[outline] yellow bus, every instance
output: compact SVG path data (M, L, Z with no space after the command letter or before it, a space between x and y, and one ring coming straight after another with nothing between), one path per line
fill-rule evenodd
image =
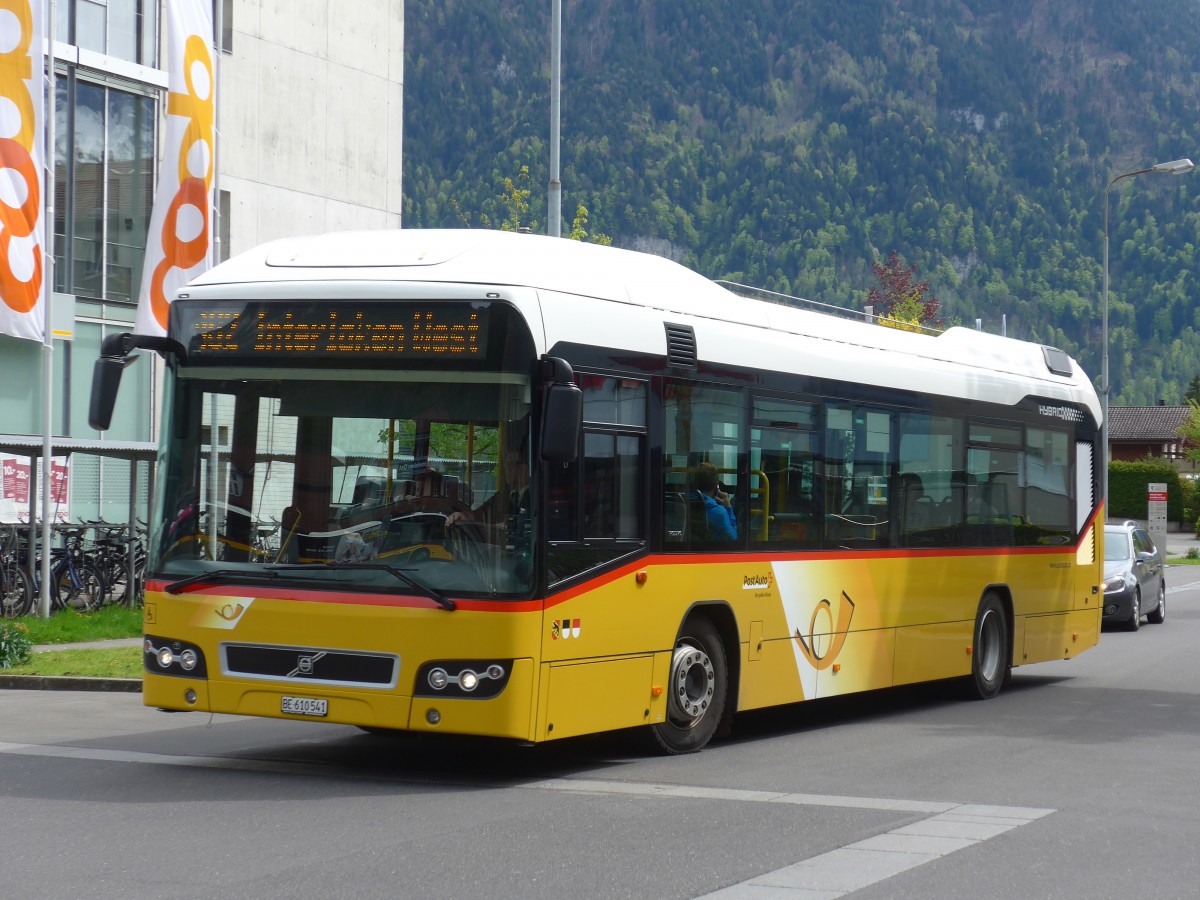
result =
M107 427L122 367L138 348L159 351L167 365L145 609L145 704L165 709L337 722L372 730L481 735L535 743L615 729L646 728L666 753L693 752L729 729L737 712L918 682L953 678L976 698L995 696L1015 665L1072 657L1098 642L1102 601L1100 405L1089 379L1063 351L960 328L928 336L740 295L664 258L572 241L489 231L414 230L310 237L271 243L216 267L178 292L165 338L117 334L106 339L96 368L90 421ZM282 523L268 546L254 537L265 520Z

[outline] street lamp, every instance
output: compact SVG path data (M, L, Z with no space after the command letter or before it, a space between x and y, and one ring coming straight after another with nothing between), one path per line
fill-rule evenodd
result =
M1121 180L1148 173L1181 175L1191 171L1195 164L1187 158L1157 164L1151 167L1121 174L1113 178L1107 185L1104 195L1103 253L1102 374L1102 406L1101 443L1102 447L1101 460L1103 468L1103 500L1107 511L1109 492L1109 412L1110 390L1109 363L1109 237L1108 233L1109 213L1109 195L1114 185Z

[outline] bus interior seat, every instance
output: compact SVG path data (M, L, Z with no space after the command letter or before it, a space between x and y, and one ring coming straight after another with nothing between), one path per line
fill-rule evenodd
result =
M690 496L687 499L687 515L688 537L693 541L707 541L711 539L707 507L703 498Z
M664 539L668 542L681 542L687 540L688 534L688 521L689 515L687 498L683 493L675 492L668 492L665 499L664 508Z

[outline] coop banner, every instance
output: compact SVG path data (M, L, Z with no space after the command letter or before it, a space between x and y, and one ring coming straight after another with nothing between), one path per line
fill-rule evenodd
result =
M136 331L141 334L165 335L169 305L178 289L208 267L211 241L210 197L214 172L215 148L215 75L213 51L212 0L167 0L168 49L168 90L165 149L151 218L137 312Z
M43 0L0 0L0 333L41 342L44 338L43 273L44 67Z

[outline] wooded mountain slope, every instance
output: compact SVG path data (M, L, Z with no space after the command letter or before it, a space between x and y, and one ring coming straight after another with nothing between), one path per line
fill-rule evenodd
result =
M1200 4L1193 0L912 0L659 0L564 0L561 144L564 234L579 203L590 210L589 229L611 235L615 244L668 255L706 274L837 305L860 305L875 282L870 265L894 250L928 279L946 315L999 332L1003 315L1010 335L1063 347L1099 380L1104 190L1114 175L1185 156L1200 161ZM503 180L529 166L534 230L544 230L549 159L550 0L406 0L404 227L478 227L503 220ZM1200 366L1200 284L1194 270L1200 239L1200 176L1145 175L1123 181L1113 190L1109 220L1112 404L1178 403Z

